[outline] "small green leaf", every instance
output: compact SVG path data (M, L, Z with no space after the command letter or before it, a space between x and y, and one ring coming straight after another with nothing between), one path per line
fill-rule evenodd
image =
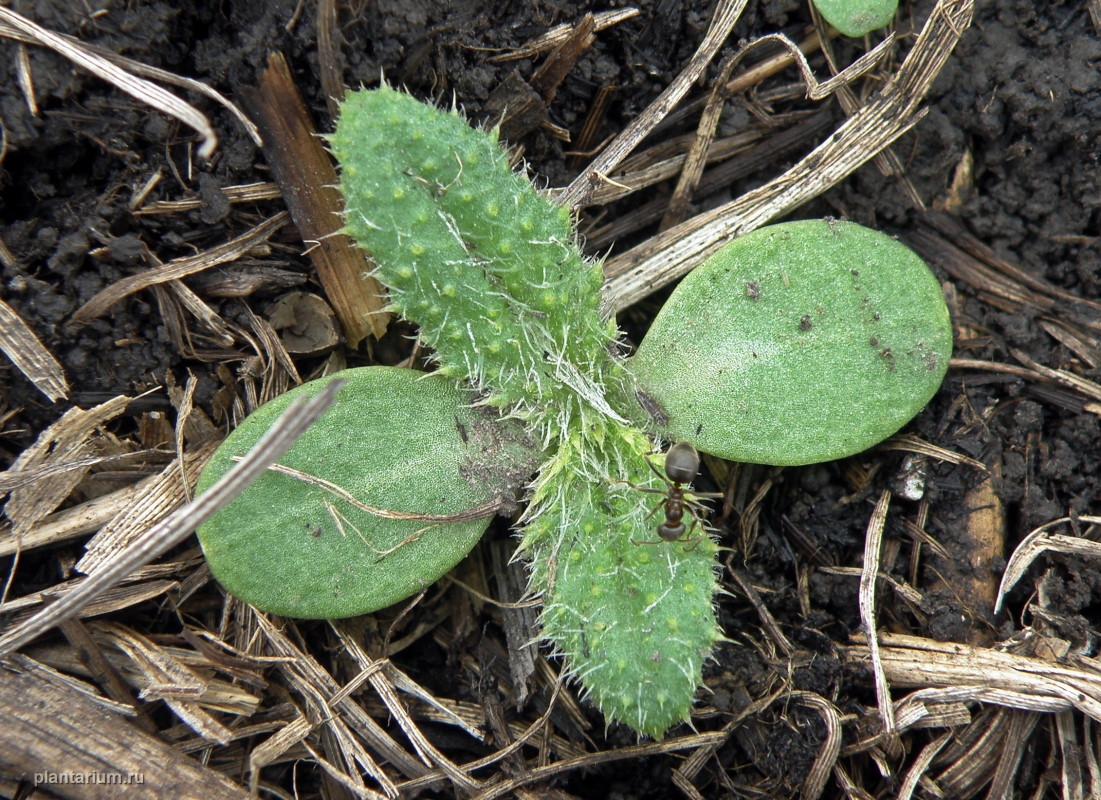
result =
M867 449L898 430L932 398L945 376L952 345L950 318L936 279L917 255L891 237L852 223L810 219L765 227L734 240L686 277L667 301L629 365L641 387L669 416L666 438L687 440L701 450L733 460L778 465L799 465L841 458Z
M199 480L200 493L232 466L234 457L244 455L297 395L312 395L337 376L348 381L332 407L278 463L335 484L365 505L390 511L445 515L463 512L507 494L527 480L540 455L528 448L519 425L498 420L496 413L468 406L473 397L445 379L405 369L371 367L348 370L295 388L252 413L219 447ZM492 516L454 523L385 518L360 509L330 491L296 477L269 471L197 532L213 574L229 592L264 611L300 618L338 618L367 613L397 602L432 584L466 555L482 535Z
M892 21L897 10L898 0L813 0L815 7L826 21L846 36L861 37L872 31L885 27Z

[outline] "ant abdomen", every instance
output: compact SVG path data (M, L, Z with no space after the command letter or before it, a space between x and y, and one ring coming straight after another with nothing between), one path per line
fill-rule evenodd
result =
M689 484L698 476L700 465L700 457L694 446L687 442L681 441L674 444L666 454L665 463L665 472L669 479L675 483Z

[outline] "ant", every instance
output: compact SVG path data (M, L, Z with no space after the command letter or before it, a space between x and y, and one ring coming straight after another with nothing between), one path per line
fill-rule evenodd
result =
M666 495L645 519L664 509L665 518L657 527L658 541L632 541L635 545L648 544L660 544L664 542L685 542L691 545L690 549L694 549L704 537L689 538L701 516L707 510L696 498L722 497L722 493L710 493L689 492L685 489L697 477L700 467L700 457L695 448L687 442L681 441L674 444L665 455L664 476L648 459L647 464L667 486L665 490L640 487L633 487L643 492ZM687 527L683 518L686 507L692 518L691 528Z

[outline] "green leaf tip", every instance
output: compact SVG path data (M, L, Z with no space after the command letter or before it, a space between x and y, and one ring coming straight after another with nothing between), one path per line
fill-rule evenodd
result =
M890 24L897 12L898 0L813 0L815 6L824 19L843 34L852 37L860 37Z
M670 417L665 435L690 441L699 449L731 460L778 465L799 465L841 458L867 449L901 428L933 397L945 376L952 347L951 322L937 281L920 258L899 241L853 223L810 219L768 226L735 239L687 276L667 301L629 365L642 388Z
M530 451L521 428L467 405L471 396L446 379L388 367L353 368L298 387L272 400L248 417L218 449L199 478L199 494L232 466L234 457L244 455L297 395L313 395L337 376L348 381L333 406L282 458L279 464L333 483L362 503L380 510L440 515L458 514L508 495L527 480L540 454ZM432 584L466 555L482 535L494 512L477 519L442 523L429 520L384 518L360 509L331 491L293 476L269 471L197 532L212 573L229 592L264 611L299 618L338 618L367 613L397 602Z

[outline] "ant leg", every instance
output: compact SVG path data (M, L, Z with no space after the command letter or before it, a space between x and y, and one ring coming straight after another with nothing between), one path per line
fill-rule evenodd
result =
M692 539L690 534L695 530L698 520L693 514L693 521L689 530L686 534L683 540L686 545L685 552L692 552L697 548L704 537L704 533Z
M619 479L606 478L607 481L620 484L626 485L635 490L640 492L665 495L667 494L667 490L663 490L639 486L631 482Z
M670 482L669 478L660 471L658 469L649 458L645 458L646 462L648 466L661 481L668 486Z
M652 517L660 510L666 507L669 502L667 496L653 508L650 512L643 520L643 523L647 521Z

